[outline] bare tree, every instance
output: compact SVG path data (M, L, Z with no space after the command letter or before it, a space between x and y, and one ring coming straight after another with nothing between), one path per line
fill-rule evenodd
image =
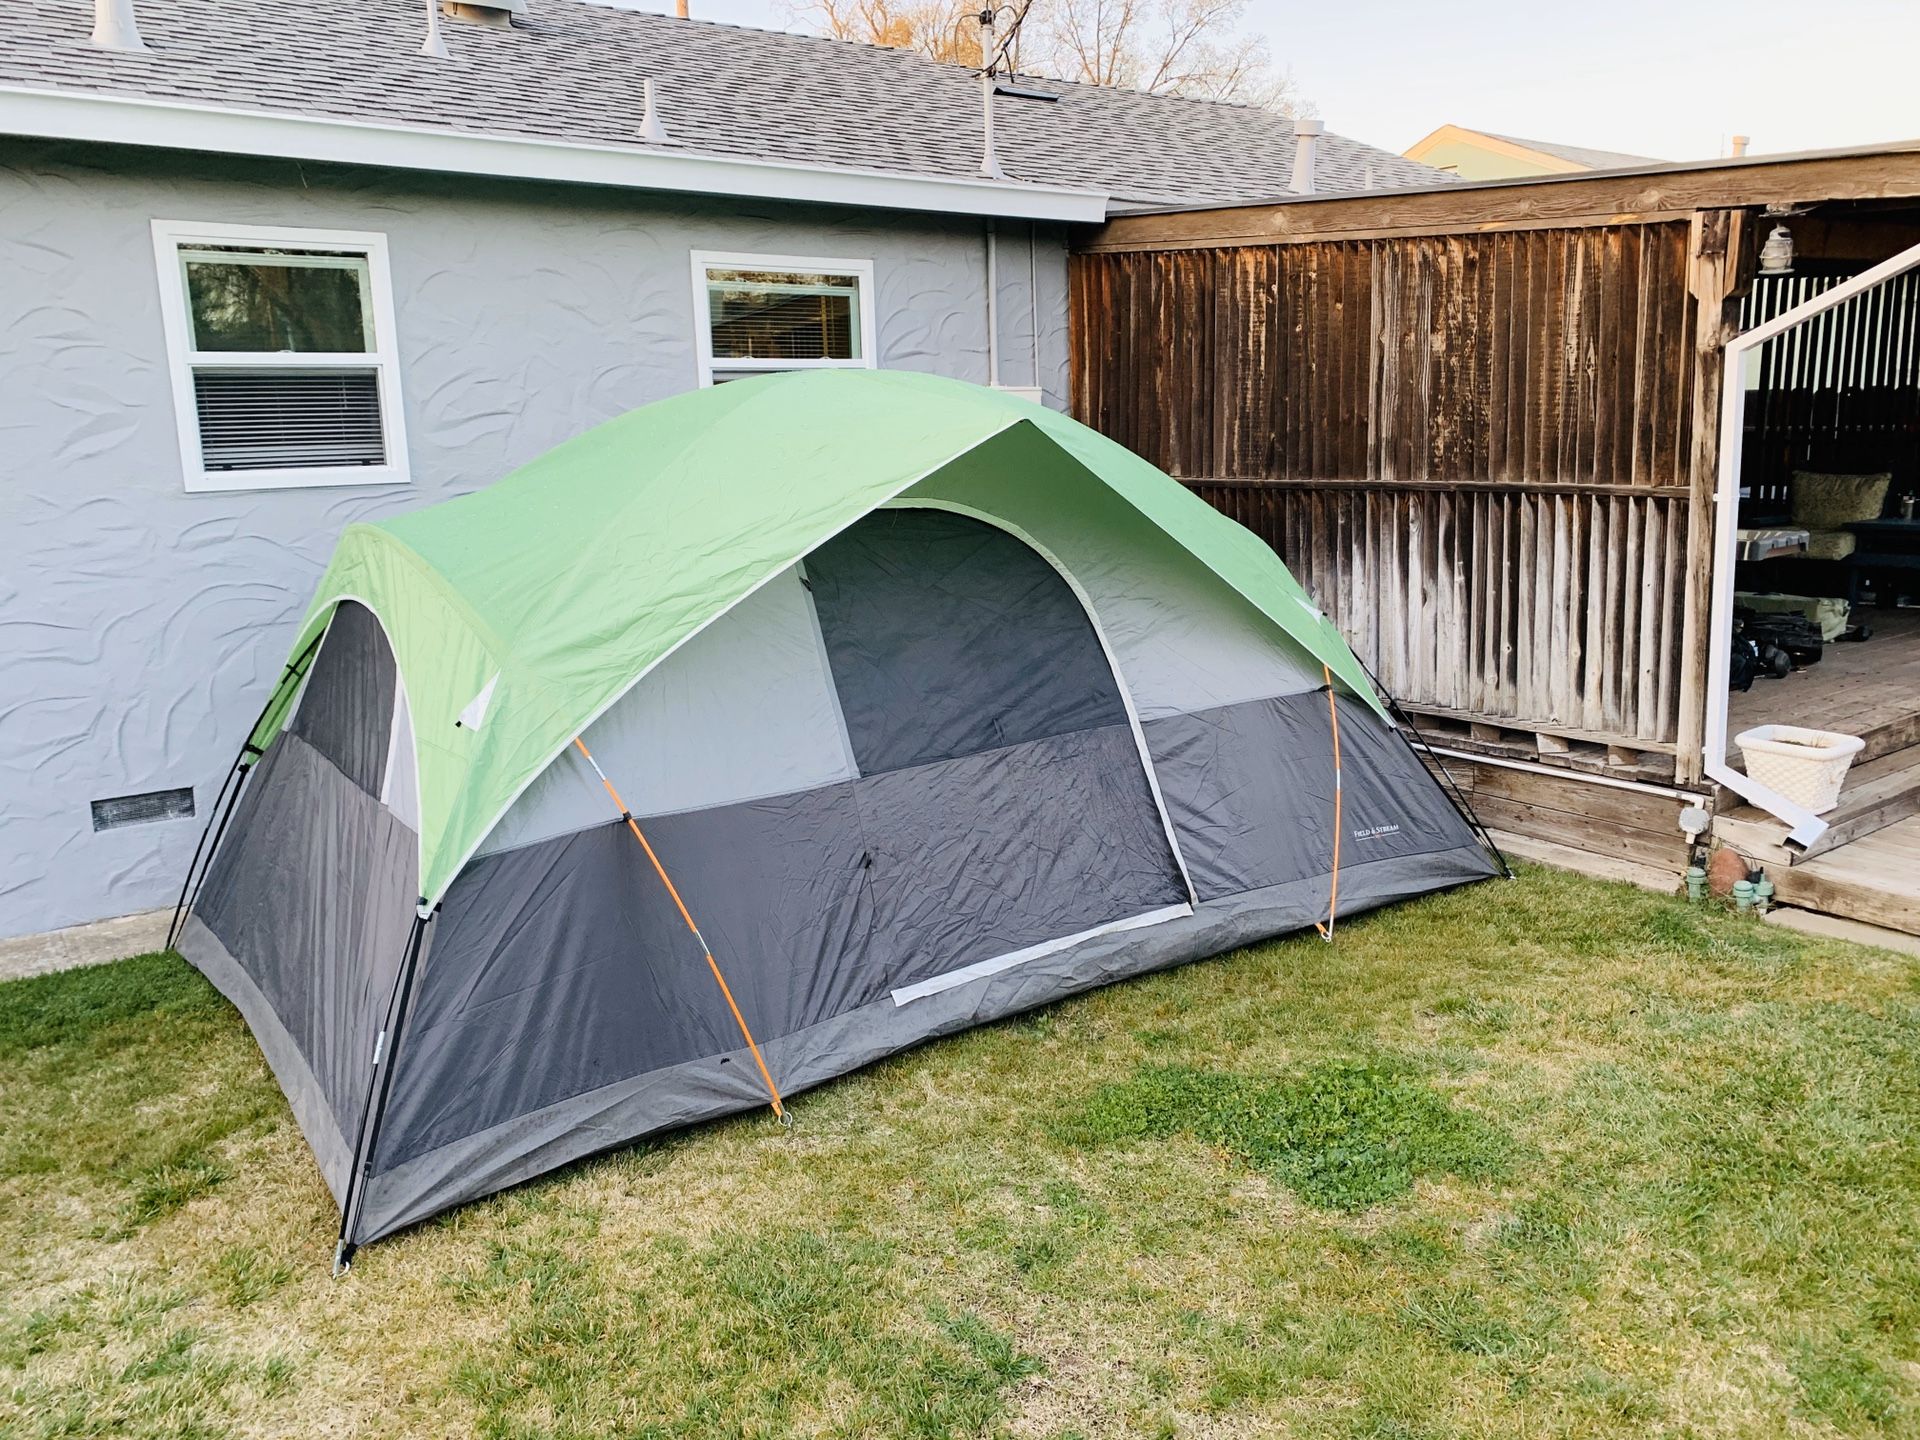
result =
M1012 60L1023 72L1090 84L1255 104L1290 112L1297 106L1291 78L1273 66L1264 38L1240 30L1247 0L1032 0ZM921 51L937 60L976 66L981 64L979 12L988 0L836 0L785 0L789 17L809 28L839 38Z
M1028 24L1036 30L1034 49L1046 55L1050 74L1084 83L1198 97L1234 100L1288 110L1294 98L1289 76L1274 70L1264 37L1239 30L1247 0L1042 0Z
M836 38L896 48L919 50L937 61L974 66L982 66L981 29L977 22L978 8L950 0L783 0L789 18L813 31Z

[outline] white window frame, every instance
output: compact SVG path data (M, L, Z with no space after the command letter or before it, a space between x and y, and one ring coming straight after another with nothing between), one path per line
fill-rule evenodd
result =
M184 486L189 493L407 484L410 480L396 341L397 334L386 238L383 233L276 227L155 219L152 228ZM182 253L207 247L242 247L333 252L365 261L368 281L365 302L370 322L370 351L345 354L306 352L196 352ZM266 369L278 366L300 369L374 369L377 379L386 464L375 466L321 466L242 470L208 470L203 462L193 378L195 368Z
M877 368L873 262L869 259L836 259L728 252L693 251L691 257L698 382L703 389L713 385L715 371L732 375L744 372L770 373L806 369ZM740 269L848 276L855 278L855 295L860 335L860 357L845 359L738 359L714 357L708 279L712 269Z

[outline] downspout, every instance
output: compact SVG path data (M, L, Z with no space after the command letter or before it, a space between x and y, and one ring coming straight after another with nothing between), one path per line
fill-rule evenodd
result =
M1735 552L1739 502L1738 483L1743 435L1742 408L1745 403L1745 356L1752 347L1743 335L1728 343L1724 351L1720 425L1719 464L1715 494L1714 559L1710 613L1706 724L1703 742L1703 769L1707 777L1792 826L1787 841L1804 849L1828 827L1810 811L1733 768L1727 761L1729 692L1734 600L1734 568L1730 558Z
M1790 825L1787 846L1803 851L1827 830L1828 822L1734 768L1726 760L1734 589L1734 567L1742 451L1746 356L1758 346L1898 274L1920 266L1920 245L1916 245L1728 342L1724 350L1720 424L1719 463L1715 496L1714 542L1703 768L1707 777Z
M1029 255L1029 297L1031 316L1030 348L1032 365L1033 389L1038 394L1044 394L1041 361L1041 313L1037 282L1037 222L1028 221Z
M1000 381L997 337L998 315L997 292L997 247L996 224L994 218L987 218L984 223L986 283L987 373L987 383L990 388L998 388Z

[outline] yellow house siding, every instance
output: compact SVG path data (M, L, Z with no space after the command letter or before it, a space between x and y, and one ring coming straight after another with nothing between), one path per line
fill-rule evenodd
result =
M1467 141L1448 141L1437 145L1417 156L1408 155L1424 163L1457 175L1463 180L1476 181L1567 172L1575 168L1565 162L1530 161L1512 154L1496 152L1484 146Z
M1454 173L1464 180L1476 181L1577 172L1588 167L1507 139L1449 124L1441 127L1411 146L1404 154L1408 158Z

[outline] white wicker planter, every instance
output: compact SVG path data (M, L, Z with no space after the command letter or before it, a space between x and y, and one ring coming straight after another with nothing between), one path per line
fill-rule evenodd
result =
M1864 741L1858 737L1785 725L1764 725L1742 732L1734 737L1742 752L1748 776L1817 815L1835 808L1846 773L1855 755L1863 749Z

